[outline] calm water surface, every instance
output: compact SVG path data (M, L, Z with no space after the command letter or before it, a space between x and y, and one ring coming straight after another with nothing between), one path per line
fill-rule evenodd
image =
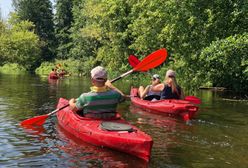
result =
M195 95L202 99L198 116L193 121L191 126L185 124L181 119L170 116L149 113L142 110L131 105L129 101L122 103L119 107L119 111L127 121L135 125L145 132L152 136L154 143L151 160L148 165L141 160L132 156L108 149L92 146L81 141L66 132L57 125L57 121L55 116L48 118L44 126L37 129L19 127L19 124L22 120L53 111L60 97L68 98L77 97L80 93L88 91L90 83L85 79L72 77L60 80L56 82L50 82L45 78L30 75L16 76L11 75L9 76L0 74L0 167L98 167L148 167L155 168L159 167L178 168L231 168L235 167L244 168L248 167L248 158L247 154L248 148L248 103L244 101L231 101L220 98L219 94L215 92L205 91L200 91ZM130 82L122 80L115 84L126 93L129 93Z

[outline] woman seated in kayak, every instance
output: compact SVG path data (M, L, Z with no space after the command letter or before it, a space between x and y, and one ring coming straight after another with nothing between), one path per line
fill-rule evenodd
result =
M116 110L118 103L119 103L125 100L124 97L125 96L120 90L113 86L109 80L107 80L107 74L106 70L102 67L98 66L91 70L91 82L93 86L90 88L91 90L90 92L81 94L80 97L76 99L72 98L69 102L70 108L74 111L85 117L102 119L106 119L116 117Z
M158 74L154 74L152 77L152 84L147 86L145 89L143 86L141 86L139 87L138 92L139 95L141 99L148 100L159 100L160 98L160 96L161 92L159 91L152 91L152 88L157 85L161 83L160 80L160 76Z
M163 83L157 85L152 88L152 91L159 92L160 90L161 94L161 99L184 99L184 94L181 88L177 83L176 78L176 73L172 70L168 70L166 73L165 79Z

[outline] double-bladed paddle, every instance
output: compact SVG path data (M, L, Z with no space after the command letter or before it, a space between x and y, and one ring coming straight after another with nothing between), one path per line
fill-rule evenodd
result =
M140 61L136 56L132 55L131 55L128 57L128 61L129 63L133 68L140 63Z
M111 79L111 83L116 81L122 78L135 71L146 71L148 70L156 67L163 63L166 59L168 54L166 49L163 48L163 49L158 50L152 53L146 57L142 60L135 63L139 63L137 65L133 67L133 69L127 72L112 80ZM133 57L135 57L134 55Z
M64 106L49 113L44 115L36 116L32 118L27 119L23 121L20 123L22 126L29 125L35 125L39 126L43 125L47 118L51 115L69 106L69 104L68 104Z
M114 79L110 81L112 83L131 73L135 71L146 71L148 70L156 67L163 63L166 59L167 57L167 53L166 49L161 49L152 53L146 57L141 61L131 70ZM43 125L47 118L51 115L69 106L69 104L68 104L64 106L51 112L47 114L38 116L28 119L25 120L20 123L22 126L27 125Z

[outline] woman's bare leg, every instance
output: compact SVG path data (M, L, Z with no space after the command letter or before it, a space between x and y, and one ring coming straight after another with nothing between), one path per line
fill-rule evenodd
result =
M140 86L138 90L138 96L140 96L140 98L143 94L144 90L145 90L143 86Z

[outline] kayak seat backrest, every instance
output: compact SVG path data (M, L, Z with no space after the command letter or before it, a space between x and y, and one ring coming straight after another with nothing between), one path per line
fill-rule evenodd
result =
M147 96L143 99L146 100L151 101L154 100L152 101L156 100L160 100L160 96L158 95L150 95L148 96Z
M110 122L104 121L100 124L100 128L104 130L111 131L125 131L132 132L134 131L132 127L130 125L121 123L114 122Z

